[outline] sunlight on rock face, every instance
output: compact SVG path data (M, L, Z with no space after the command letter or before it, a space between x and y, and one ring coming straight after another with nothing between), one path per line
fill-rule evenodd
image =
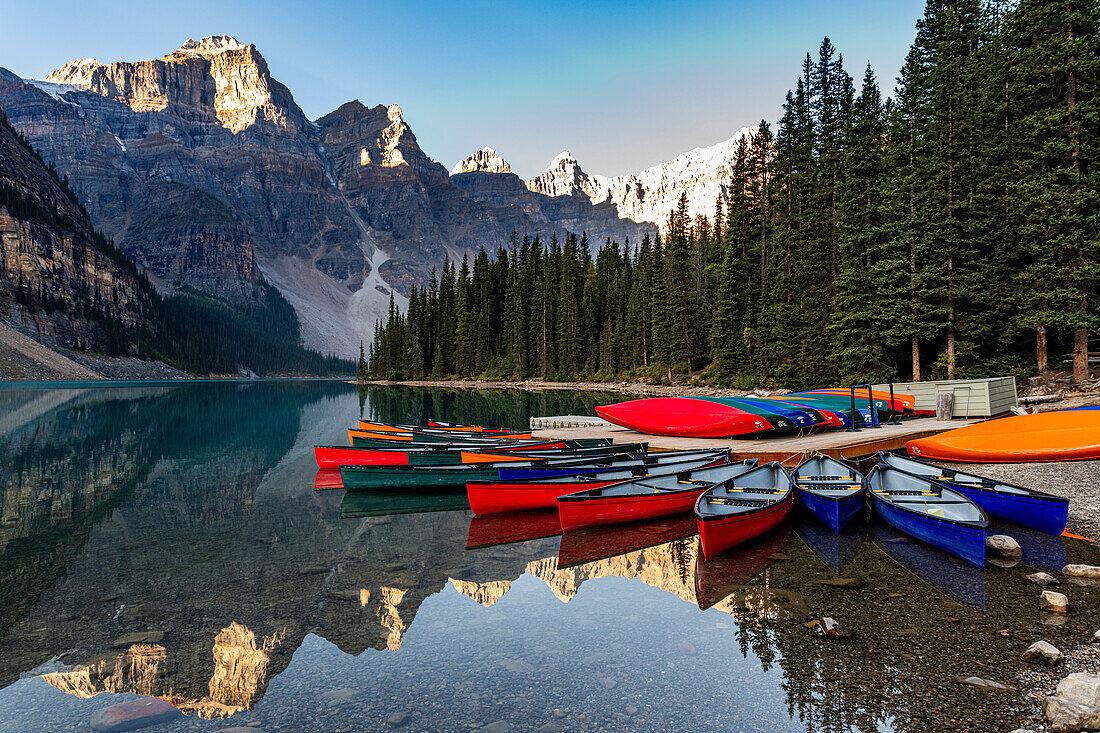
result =
M491 606L508 592L512 586L512 581L492 581L481 583L473 581L466 581L449 578L450 582L458 592L469 597L480 605L487 607Z
M359 589L359 598L360 606L363 607L367 606L370 600L370 593L369 589Z
M209 683L209 696L194 702L179 701L175 704L185 712L194 712L204 719L224 718L251 707L261 694L266 683L270 653L281 644L285 636L285 630L263 637L258 646L254 633L241 624L234 622L217 634L212 650L215 664L214 673Z
M161 665L166 657L165 647L158 645L135 644L124 653L97 661L90 665L69 671L44 674L43 678L48 684L69 694L82 698L90 698L102 692L117 693L131 692L141 695L153 696L156 679Z
M363 166L370 164L371 158L368 151L365 147L360 150L360 165Z
M396 650L400 648L407 625L400 615L397 607L401 602L407 590L393 587L381 586L382 603L378 611L379 621L383 627L390 631L386 641L387 650Z

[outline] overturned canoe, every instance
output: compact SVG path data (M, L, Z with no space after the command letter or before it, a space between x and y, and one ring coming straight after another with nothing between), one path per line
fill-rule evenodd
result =
M629 429L648 434L693 437L727 437L751 435L779 430L793 430L798 427L790 418L775 414L756 414L745 406L726 401L685 397L662 397L634 400L595 408L598 415L608 421Z
M988 519L980 507L961 494L936 481L906 473L881 464L874 467L867 477L867 485L875 512L887 523L905 533L954 555L977 567L983 567L985 562L985 535Z
M841 461L825 456L812 456L798 466L793 473L799 504L838 534L860 511L864 504L864 476L857 471Z
M691 511L699 494L715 484L734 478L755 467L757 460L753 459L711 467L649 476L559 496L557 502L560 523L564 531L576 530L586 526L637 521Z
M1007 463L1088 460L1100 460L1100 410L1067 410L1014 416L978 423L929 437L910 441L906 445L909 455L935 460L981 463Z
M885 452L879 452L880 463L904 472L939 481L972 500L991 516L1050 534L1060 535L1065 531L1068 515L1069 499L976 475L937 466Z
M778 463L772 462L747 472L735 478L709 488L699 496L695 505L695 513L703 553L706 558L711 558L767 532L783 522L789 515L794 499L793 480L789 472Z

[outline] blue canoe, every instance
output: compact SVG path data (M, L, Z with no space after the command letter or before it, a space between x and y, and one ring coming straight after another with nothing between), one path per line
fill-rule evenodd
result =
M803 461L793 473L799 504L829 527L834 532L839 533L860 511L864 504L864 476L841 461L825 456L814 456Z
M985 533L989 519L979 506L963 495L936 481L911 474L881 464L874 467L867 476L866 481L873 508L884 521L902 532L954 555L977 567L985 567Z
M885 452L879 452L879 462L904 472L932 479L942 483L973 501L991 516L1049 534L1060 535L1065 531L1068 515L1069 499L1009 484L984 477L941 467Z

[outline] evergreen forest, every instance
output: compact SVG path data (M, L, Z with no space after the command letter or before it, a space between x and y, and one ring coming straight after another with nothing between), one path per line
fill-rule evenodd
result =
M360 375L379 378L468 377L575 379L647 378L658 381L697 377L719 385L805 387L870 381L1020 375L1067 367L1078 381L1088 378L1089 338L1100 326L1100 0L929 0L891 94L885 94L870 64L854 78L829 37L805 57L775 122L764 121L739 145L732 175L710 216L689 217L684 197L657 237L635 241L591 243L584 234L543 241L516 232L509 248L445 263L424 288L414 288L404 313L392 306L360 360Z

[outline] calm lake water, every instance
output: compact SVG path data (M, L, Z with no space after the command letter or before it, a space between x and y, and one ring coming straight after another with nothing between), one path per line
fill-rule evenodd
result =
M587 412L611 395L354 388L327 382L262 382L0 391L0 731L86 731L98 710L146 695L163 696L187 714L149 731L215 731L238 725L270 731L552 731L575 730L878 731L1011 730L1032 711L1019 693L983 693L955 682L973 674L1012 685L1025 667L1018 657L1029 643L1043 637L1064 650L1086 639L1100 624L1096 590L1073 588L1074 611L1067 620L1042 618L1037 589L1020 578L1035 568L1060 569L1068 561L1100 563L1090 543L1009 530L1024 546L1027 564L978 571L868 522L840 538L800 521L745 549L704 564L690 517L560 536L546 514L473 518L460 495L345 495L342 490L316 491L312 445L346 443L345 429L361 416L410 422L427 416L520 427L529 415ZM802 623L823 615L835 617L855 634L844 641L815 639ZM859 588L828 584L838 578L855 578Z

